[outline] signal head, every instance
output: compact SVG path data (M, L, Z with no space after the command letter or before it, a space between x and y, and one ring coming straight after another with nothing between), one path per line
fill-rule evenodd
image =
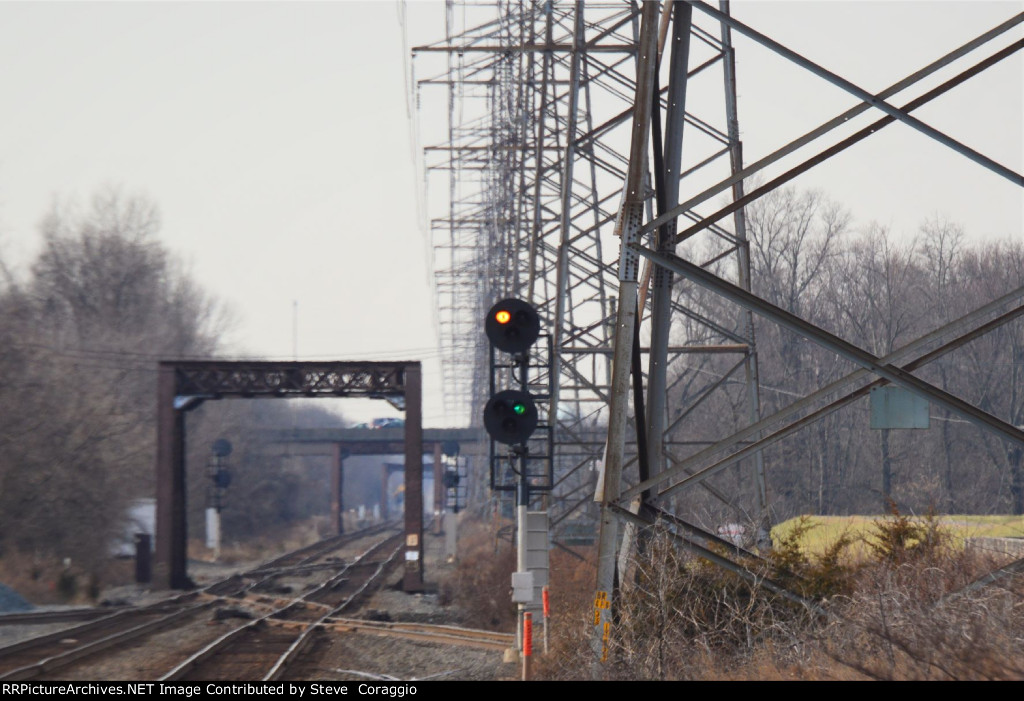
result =
M485 321L485 331L492 344L498 349L508 353L520 353L527 350L537 340L540 330L539 316L532 306L519 299L510 298L499 301L490 309Z
M531 394L517 390L506 390L493 395L484 408L484 424L487 431L494 440L510 445L526 442L535 430L538 422L537 410Z

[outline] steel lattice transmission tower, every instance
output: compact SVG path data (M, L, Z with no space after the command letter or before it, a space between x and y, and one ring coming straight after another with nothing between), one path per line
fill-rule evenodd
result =
M428 174L447 174L447 214L432 221L439 307L449 389L476 422L490 371L479 326L483 310L499 297L518 296L536 305L553 340L551 396L540 417L554 426L552 524L560 524L595 497L601 503L593 642L596 661L608 658L617 573L629 566L634 528L662 522L678 543L784 596L815 606L747 569L759 556L697 526L691 507L698 486L754 523L762 546L770 523L761 450L888 384L999 437L1007 446L1024 446L1024 431L913 374L915 369L1022 315L1024 288L1018 288L880 357L752 294L743 207L897 121L1017 186L1024 187L1024 176L914 116L914 111L1023 49L1020 12L877 93L868 91L732 17L727 3L683 2L602 3L504 2L484 5L448 3L445 40L415 49L417 61L443 57L417 89L445 88L447 137L425 154ZM739 137L732 30L853 98L853 106L749 165L744 163ZM754 314L859 367L765 417L760 416ZM780 172L769 167L837 130L839 140ZM924 80L972 54L971 64L937 84ZM869 110L875 119L858 131L838 129ZM928 88L909 100L899 94L918 84ZM596 490L588 467L601 466ZM421 121L438 115L422 107ZM730 472L738 479L715 483ZM704 435L710 423L720 435ZM992 42L1001 46L978 56Z
M620 268L636 268L644 317L639 342L647 391L646 434L638 445L634 421L625 437L628 468L645 451L635 482L709 441L709 437L686 434L686 419L717 391L741 395L744 425L758 419L757 364L751 316L683 303L671 273L642 266L634 253L619 261L622 229L677 205L680 179L696 191L729 178L743 164L736 111L734 68L729 32L718 22L696 17L687 4L585 3L520 2L446 3L446 39L413 49L421 130L444 119L443 141L424 148L430 200L446 199L446 211L430 220L448 405L472 407L467 418L477 425L487 383L486 347L480 325L485 310L500 297L517 296L536 305L553 340L554 392L542 408L542 422L557 416L552 523L560 524L591 502L607 439ZM734 217L710 226L714 243L701 249L711 267L748 290L750 282L742 209ZM650 149L647 137L636 140L637 108L656 122L655 163L639 162L630 149ZM643 52L659 57L657 88L638 101L637 71L656 69ZM759 489L751 486L744 507L753 518L765 518L763 476ZM653 246L673 252L674 220L649 237ZM643 36L642 12L652 15L656 34ZM742 197L741 182L725 187L724 197ZM701 221L700 214L687 210L681 221ZM627 198L623 183L632 183L637 191ZM737 497L718 494L726 502L737 503ZM639 201L641 212L628 208Z
M1004 36L1024 23L1021 12L874 94L731 17L728 4L690 0L665 3L502 2L484 5L448 3L446 39L414 50L418 61L437 55L445 61L418 84L420 92L440 84L445 90L447 139L426 151L428 174L447 173L447 214L432 220L439 306L449 389L476 422L490 371L480 328L483 310L499 297L518 296L536 305L553 340L551 396L540 418L555 426L552 524L563 522L596 494L588 467L602 466L596 496L601 503L593 644L596 660L607 657L617 574L628 564L634 529L661 521L679 544L791 599L800 599L741 564L760 557L696 525L691 501L698 486L752 521L762 545L770 523L761 450L890 383L1015 446L1024 446L1024 431L912 374L915 369L1022 315L1022 286L880 357L752 294L743 207L897 121L1021 188L1024 176L947 135L911 113L1024 48L1024 39ZM732 30L853 97L853 106L757 160L744 165L738 127ZM754 314L859 367L764 417L760 417ZM849 134L744 192L744 182L836 130ZM937 84L924 80L972 54L970 65ZM837 129L870 110L876 119L857 131ZM737 464L746 465L726 484L712 481ZM899 93L919 84L930 87L908 100ZM438 115L421 107L422 121ZM999 48L977 56L994 41Z

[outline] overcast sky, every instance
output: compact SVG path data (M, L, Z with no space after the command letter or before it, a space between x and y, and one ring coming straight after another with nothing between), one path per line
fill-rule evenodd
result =
M444 37L442 1L409 2L404 28L395 1L298 3L85 3L0 2L0 253L23 268L38 247L37 225L55 198L87 200L102 186L150 197L162 211L164 243L191 264L195 278L234 309L240 322L229 340L234 354L290 359L294 302L298 302L298 355L304 359L424 359L426 424L444 425L425 224L418 211L419 184L414 161L406 93L408 48ZM796 184L820 188L851 209L859 226L875 220L909 237L924 218L937 215L962 223L975 240L1024 236L1022 190L906 127L896 124ZM734 2L734 15L869 90L879 90L1022 9L1023 2ZM737 38L741 125L748 162L852 105L851 97ZM1016 171L1024 171L1024 69L1018 56L916 113L919 117ZM354 420L394 414L383 402L344 407ZM957 65L963 66L995 51L993 45ZM998 47L1022 35L1018 27Z

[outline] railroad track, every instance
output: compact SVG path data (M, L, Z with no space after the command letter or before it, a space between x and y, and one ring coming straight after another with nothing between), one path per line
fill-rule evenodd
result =
M263 564L247 574L254 576L265 573L270 574L282 570L296 570L309 565L325 555L337 550L340 546L350 543L355 539L383 533L397 526L397 522L386 522L359 530L350 534L335 535L289 553Z
M110 615L112 609L89 607L91 608L82 608L37 612L11 613L0 614L0 626L13 625L30 625L92 620Z
M503 651L515 645L515 634L503 633L445 625L398 622L383 622L330 616L323 624L326 629L337 632L363 632L386 637L393 637L462 646L488 650Z
M192 655L161 677L160 681L183 680L225 681L244 679L276 680L280 678L312 640L314 634L329 618L345 609L370 587L378 581L389 565L395 562L402 545L402 534L398 533L374 545L323 583L298 598L270 606L270 611L227 633Z
M123 648L140 639L170 628L182 627L194 623L218 606L235 605L245 597L260 596L259 591L273 587L273 582L282 577L295 576L302 577L318 570L315 561L356 540L377 534L390 526L384 525L351 534L330 538L271 561L249 572L216 582L198 591L187 593L149 606L131 607L103 612L88 622L0 648L0 680L19 680L37 678L67 668L82 659ZM288 599L288 606L280 607L296 615L297 603L309 599L302 605L334 611L338 603L329 606L307 594L301 597ZM56 622L63 612L17 615L17 624ZM329 591L341 589L341 580L332 576ZM344 565L336 561L330 564L336 569ZM321 592L320 596L330 600L330 594Z
M203 601L196 594L155 605L118 611L93 621L45 635L32 638L0 649L0 680L25 680L65 667L81 659L109 649L126 645L143 636L152 634L171 626L181 624L211 607L215 600Z

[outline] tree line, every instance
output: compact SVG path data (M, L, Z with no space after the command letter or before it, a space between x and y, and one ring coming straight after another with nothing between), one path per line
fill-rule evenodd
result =
M223 353L231 316L159 241L160 213L152 202L112 191L99 194L86 209L58 203L42 222L40 251L26 271L14 271L0 258L0 555L9 550L102 563L123 525L129 501L154 494L156 363L159 359L209 357ZM901 238L875 223L855 231L851 215L820 193L780 189L746 210L754 290L766 299L880 356L1024 283L1024 245L1019 239L976 243L954 222L927 219L913 237ZM770 496L776 522L797 513L876 513L887 509L890 499L905 512L1024 513L1024 457L1021 450L932 404L930 430L870 430L867 401L859 400L765 450ZM265 426L340 425L341 418L321 408L291 402L212 401L189 415L189 508L194 537L200 537L211 442L226 437L236 446L230 460L235 471L223 523L226 538L246 538L326 510L327 464L271 453L258 437ZM1014 425L1024 425L1024 321L1018 318L922 367L917 375ZM765 320L755 320L763 416L855 369L855 365ZM709 410L684 417L672 435L684 441L714 440L749 423L741 372L704 405ZM670 419L730 368L722 355L695 355L671 378ZM677 283L678 302L742 330L745 322L739 310L687 282ZM713 484L740 504L753 503L752 466L743 464L714 478ZM709 329L682 318L674 328L676 343L721 342ZM685 496L717 522L727 517L719 499L698 490ZM715 257L720 251L690 247L686 254L697 260ZM728 278L730 267L720 260L717 271Z
M924 221L912 236L898 236L876 222L856 228L850 213L821 193L784 189L772 193L746 209L753 293L880 357L1024 284L1024 241L1008 238L976 243L958 224L935 216ZM871 429L866 397L821 419L763 451L775 522L800 513L838 514L887 512L893 504L904 512L985 513L1024 513L1024 460L1021 449L932 403L929 430ZM913 371L918 376L1015 426L1024 425L1024 321L1019 317ZM767 416L856 369L856 365L766 319L755 318L763 416ZM749 423L741 372L728 389L677 431L677 435L710 441ZM682 406L729 366L718 356L689 361L675 379L668 407ZM736 318L736 329L742 329L739 310L709 292L680 281L677 301L718 318ZM753 465L741 465L716 481L742 504L753 503ZM705 327L685 322L675 332L689 343L715 338ZM726 517L719 500L696 492L688 499L718 519ZM705 245L688 249L694 259L710 260L721 250ZM730 279L730 265L719 261L714 270Z
M87 208L59 202L40 223L41 247L28 269L16 270L0 258L0 558L13 551L37 559L70 558L86 571L101 572L115 542L125 531L131 501L154 496L157 361L164 359L209 358L225 352L224 336L232 324L230 312L191 276L183 264L161 243L159 210L152 201L111 190L96 195ZM339 425L340 417L324 410L285 402L222 402L188 414L188 471L191 536L201 539L211 443L225 437L236 447L229 461L235 471L222 526L226 538L243 539L328 509L323 485L325 466L306 466L271 455L259 438L261 428L280 425Z

